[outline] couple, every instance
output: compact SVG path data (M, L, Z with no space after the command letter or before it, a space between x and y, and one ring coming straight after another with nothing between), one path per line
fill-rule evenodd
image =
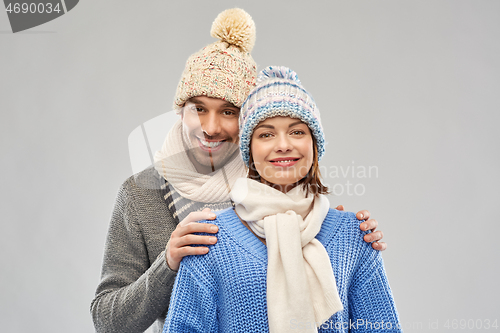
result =
M192 256L184 258L177 276L163 332L332 332L345 331L355 323L355 330L362 331L399 332L399 320L380 254L363 241L354 214L331 209L326 195L327 189L321 182L318 163L325 152L325 141L319 113L312 97L302 86L296 73L285 67L268 67L259 74L257 84L241 107L239 144L242 157L250 171L247 178L240 178L232 185L231 198L235 205L219 213L214 223L218 228L218 241L205 256Z
M226 231L219 230L220 220L213 224L192 222L216 218L213 211L232 207L230 188L236 189L236 179L246 176L247 172L235 146L238 142L238 119L241 105L255 84L256 66L249 53L255 40L253 20L243 10L230 10L221 14L214 23L211 33L222 40L206 47L189 58L176 94L176 106L182 119L169 134L162 150L155 157L155 169L149 169L127 180L119 191L109 229L102 270L102 278L91 306L94 323L98 332L142 332L155 321L156 330L161 331L168 307L172 288L181 259L186 256L208 253L208 248L199 244L214 244L218 241L212 234L218 232L219 244ZM379 274L380 257L374 250L371 257L364 263L370 267L365 274ZM351 215L338 212L342 229L352 227ZM332 278L343 282L335 273L318 276L323 281L331 281L327 286L332 287ZM361 224L361 229L366 230L376 226L376 221L370 220ZM364 236L367 242L381 239L380 232ZM231 294L232 299L225 299L224 304L234 304L243 295ZM345 300L344 289L338 287L336 302ZM252 234L253 238L247 238L251 244L265 245ZM344 274L350 274L346 267L333 266ZM353 234L349 235L360 242L362 233ZM376 289L367 290L369 295L379 295ZM246 132L247 145L253 129ZM248 113L246 122L253 121L252 113ZM313 191L325 191L320 187L311 187ZM249 99L245 107L250 110L252 106ZM246 204L244 200L236 203L236 207ZM252 220L240 214L243 221ZM204 258L209 256L193 256L188 258ZM302 184L291 191L300 191ZM365 219L370 214L363 210ZM257 223L254 231L259 236ZM275 309L281 314L279 304ZM324 153L318 150L318 158ZM197 235L193 233L203 233L211 235ZM313 267L325 267L314 263ZM347 308L338 313L349 312ZM220 215L227 216L229 210ZM256 246L255 251L264 250ZM321 232L312 236L320 237ZM311 200L315 195L303 200ZM319 227L312 222L311 227ZM361 253L353 253L354 258ZM297 327L302 323L296 320ZM330 211L329 217L336 211ZM242 231L249 232L246 227ZM311 138L317 137L310 133Z

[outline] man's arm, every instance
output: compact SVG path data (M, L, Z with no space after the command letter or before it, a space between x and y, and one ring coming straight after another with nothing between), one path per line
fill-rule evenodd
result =
M159 317L166 313L171 292L176 274L167 266L163 251L151 264L134 201L133 188L124 184L118 193L108 233L103 261L101 281L97 288L95 297L91 305L91 310L96 332L143 332ZM169 221L163 221L166 225Z
M156 259L150 257L151 248L147 248L145 230L149 230L149 239L154 234L157 247L164 248L170 236L170 249L177 248L177 255L171 263L175 270L179 268L179 263L183 256L194 254L204 254L203 247L191 247L192 244L213 244L214 237L192 235L193 232L212 233L212 225L193 222L212 218L213 213L209 210L189 214L177 227L166 206L161 215L157 212L163 203L161 196L155 201L151 193L137 187L134 181L128 180L122 187L118 193L108 232L102 268L102 277L91 305L91 310L96 332L143 332L157 319L166 315L171 292L176 274L167 263L167 250L160 252ZM144 215L152 218L144 222Z
M364 235L364 241L368 243L372 242L372 248L379 251L385 251L388 245L384 242L380 242L383 237L383 232L379 230L378 231L374 230L378 227L378 222L374 219L370 219L370 212L367 210L362 210L356 213L356 218L361 221L365 221L360 224L360 230L364 231L371 230L371 233ZM343 211L344 209L343 205L339 205L335 209Z

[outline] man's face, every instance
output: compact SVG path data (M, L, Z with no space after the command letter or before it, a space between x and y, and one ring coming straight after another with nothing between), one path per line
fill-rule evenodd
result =
M182 114L183 130L183 139L189 158L193 164L200 173L206 174L216 170L224 165L234 156L238 149L238 129L239 108L228 102L221 99L202 96L197 96L188 100L183 108Z

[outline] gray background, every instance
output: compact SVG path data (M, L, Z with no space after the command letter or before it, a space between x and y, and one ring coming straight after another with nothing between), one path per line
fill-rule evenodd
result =
M375 166L379 173L368 178L326 176L326 184L362 184L365 194L331 196L332 205L343 203L351 211L367 208L379 222L390 248L383 254L401 320L407 332L446 331L446 320L473 320L485 324L485 320L500 319L497 301L499 295L497 230L499 182L500 1L400 1L336 1L309 3L302 1L221 1L211 5L206 1L149 1L145 2L85 0L64 16L23 33L12 35L5 11L0 12L0 74L1 142L0 323L2 332L93 332L89 308L99 277L104 243L114 199L120 184L132 173L127 136L143 123L170 110L174 93L187 56L214 40L209 35L210 24L221 10L239 5L250 13L257 24L257 42L252 54L260 69L268 65L287 65L295 70L320 107L329 145L322 165L328 168Z

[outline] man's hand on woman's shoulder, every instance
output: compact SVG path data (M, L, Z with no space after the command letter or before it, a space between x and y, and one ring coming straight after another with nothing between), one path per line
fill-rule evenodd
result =
M387 246L386 242L381 242L383 236L383 232L379 230L378 231L374 230L378 227L378 222L374 219L370 219L370 212L367 210L362 210L356 213L356 218L361 221L364 221L360 225L360 230L364 231L371 230L371 233L364 235L364 241L368 243L372 242L372 248L376 250L382 251L386 250ZM343 211L344 209L343 204L336 207L337 210Z
M208 208L198 212L191 212L184 220L180 222L172 233L166 247L165 254L167 264L172 270L177 271L179 268L182 258L189 255L200 255L208 253L208 247L194 246L190 245L201 245L199 244L211 245L215 244L218 239L214 236L208 236L194 235L194 233L215 233L218 231L218 227L212 224L202 223L198 223L198 221L207 220L214 220L217 216Z

